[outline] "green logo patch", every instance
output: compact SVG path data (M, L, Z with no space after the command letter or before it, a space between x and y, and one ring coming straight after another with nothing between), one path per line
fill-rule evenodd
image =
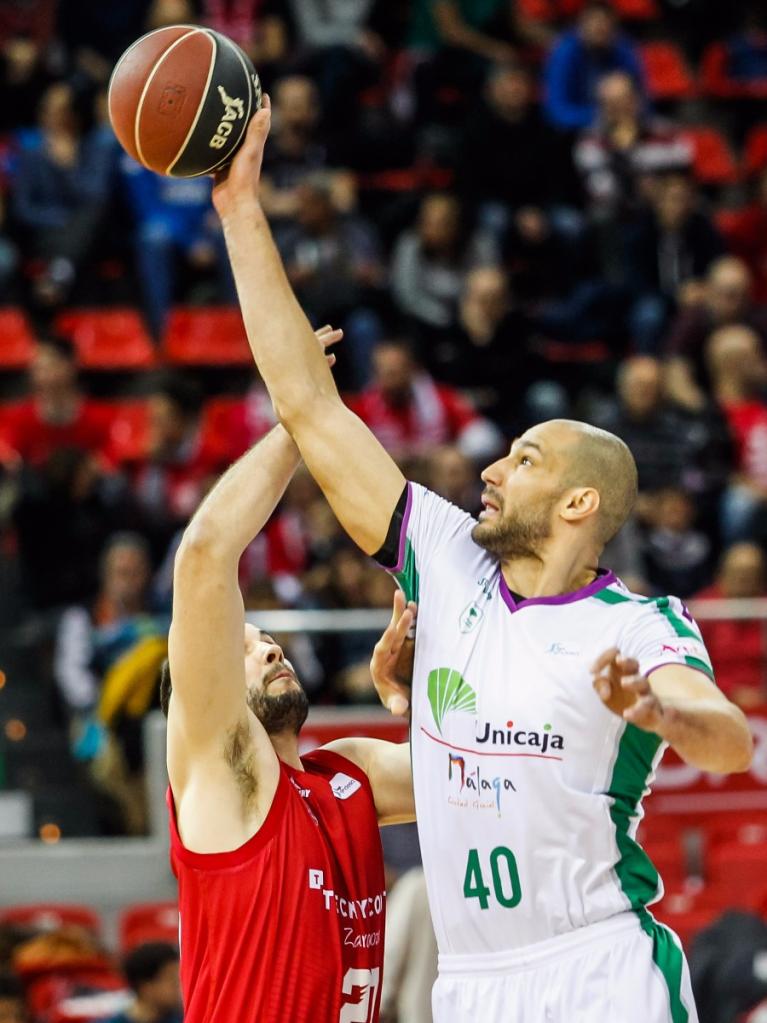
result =
M429 701L437 728L441 734L443 721L446 714L451 711L465 711L476 714L476 693L456 670L449 668L439 668L431 671L427 681L427 691Z

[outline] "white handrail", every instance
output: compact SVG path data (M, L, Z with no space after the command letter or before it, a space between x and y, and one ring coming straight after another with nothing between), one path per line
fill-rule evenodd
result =
M250 612L247 616L248 621L264 631L271 633L309 633L382 632L386 627L392 614L386 609L355 609L351 610L285 610ZM691 614L699 621L726 620L767 620L767 597L749 599L718 599L690 601L689 606Z

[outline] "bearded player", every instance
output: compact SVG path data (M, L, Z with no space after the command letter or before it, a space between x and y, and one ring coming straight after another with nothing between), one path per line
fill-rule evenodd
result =
M484 472L483 510L479 522L421 486L406 483L397 466L359 420L342 403L279 261L258 197L258 178L270 117L268 103L251 124L246 145L214 189L254 357L279 414L345 528L361 548L390 569L419 608L412 690L412 759L419 832L430 903L440 954L433 1003L436 1023L602 1023L686 1023L697 1018L686 964L677 936L654 920L647 907L663 895L659 875L636 841L642 801L663 751L670 744L687 763L710 772L745 771L753 748L745 718L718 690L700 632L680 600L636 597L598 563L602 550L630 515L637 491L636 465L627 447L616 436L573 421L551 421L530 429ZM385 686L386 699L403 702L402 693Z
M175 560L173 619L169 641L169 668L162 675L162 702L168 716L167 761L170 782L171 860L179 885L181 968L186 1023L372 1023L378 1019L383 951L385 901L383 861L378 825L413 819L414 810L408 748L372 739L342 739L309 754L299 755L299 733L307 714L307 696L276 641L246 622L238 580L239 558L273 512L299 462L298 450L280 425L221 477L190 522ZM393 620L376 649L373 672L388 673L414 617L399 596ZM323 344L331 343L341 332L324 332Z

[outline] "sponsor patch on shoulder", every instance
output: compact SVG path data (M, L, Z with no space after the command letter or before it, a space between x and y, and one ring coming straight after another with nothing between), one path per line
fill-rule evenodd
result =
M346 800L361 788L361 783L357 780L343 773L339 772L331 779L330 784L332 790L336 798L342 800Z
M702 643L691 640L671 640L662 642L659 653L662 655L669 654L681 657L690 656L708 660L705 648Z

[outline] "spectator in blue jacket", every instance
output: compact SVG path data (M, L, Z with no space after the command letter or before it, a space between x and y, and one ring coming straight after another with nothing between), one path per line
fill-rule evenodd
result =
M100 123L84 131L83 118L71 86L64 82L56 82L47 89L40 102L37 129L26 132L21 139L22 146L11 187L13 216L22 229L20 236L25 256L41 260L41 270L35 281L36 298L44 304L56 305L66 300L81 266L93 247L104 221L112 186L117 156L117 144L113 134Z
M597 87L602 77L614 71L623 71L629 74L643 94L643 73L637 53L631 41L620 34L614 9L604 0L590 0L582 11L576 27L562 36L550 54L544 71L545 85L545 111L551 123L562 130L573 131L585 129L593 122L597 111Z
M198 271L214 270L219 279L219 297L235 302L235 295L222 236L210 203L211 179L206 177L185 179L160 176L142 167L128 156L124 156L121 163L121 172L135 223L136 266L146 318L155 337L159 339L164 328L166 317L173 300L178 264L182 263Z

